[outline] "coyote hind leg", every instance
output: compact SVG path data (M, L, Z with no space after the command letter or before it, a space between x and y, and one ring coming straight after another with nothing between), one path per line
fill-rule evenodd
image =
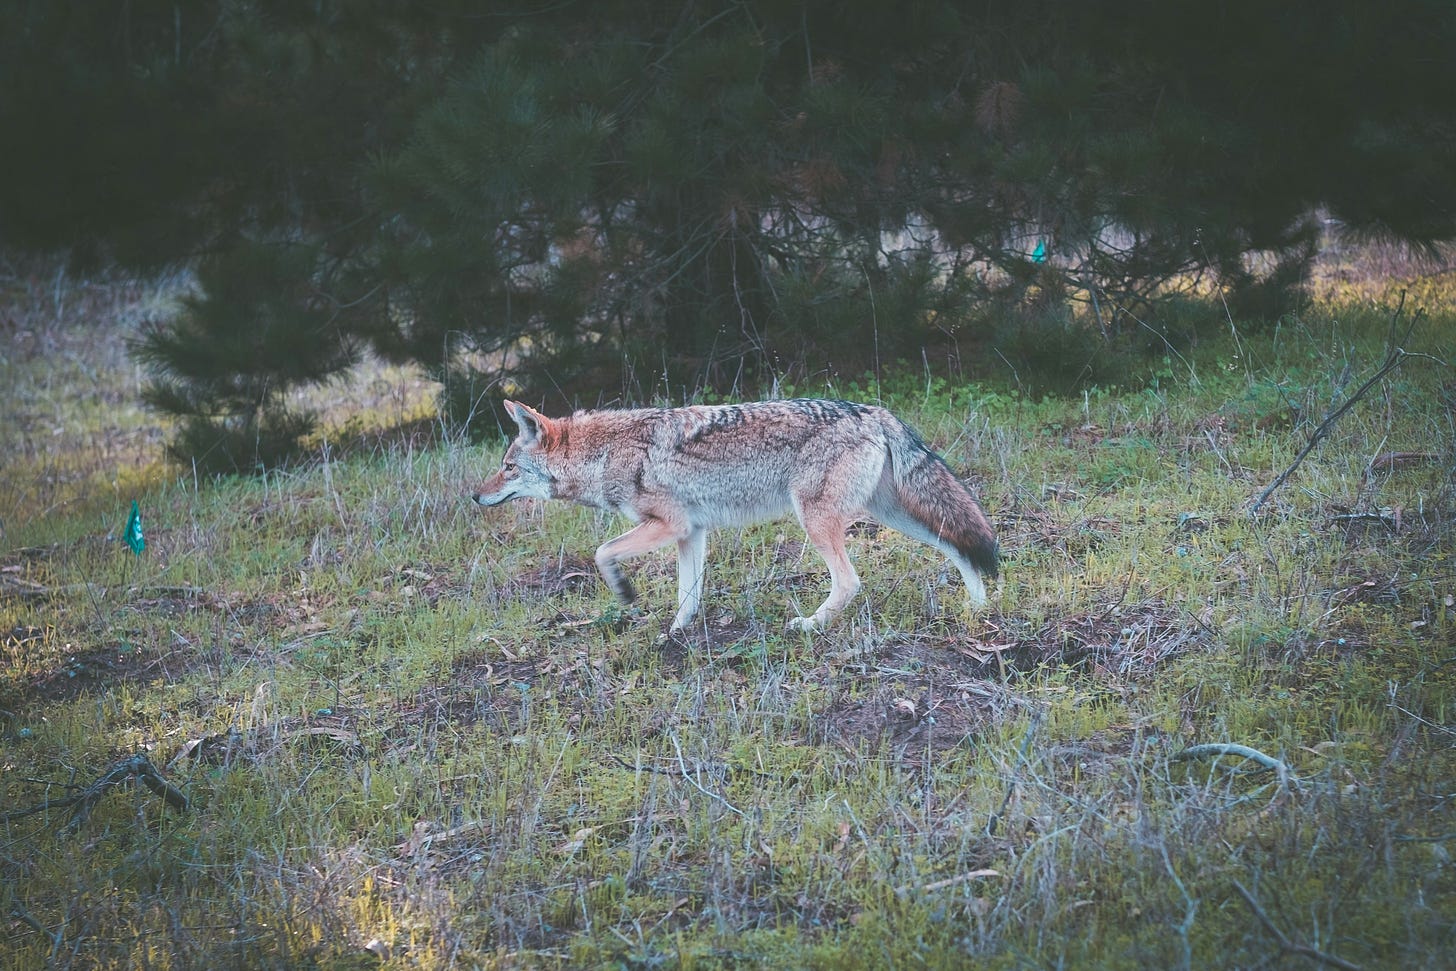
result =
M828 597L811 616L791 619L787 625L789 629L810 632L823 629L839 616L861 587L861 582L847 554L845 539L848 521L839 515L818 513L804 509L799 515L810 542L824 559L831 575L831 587Z

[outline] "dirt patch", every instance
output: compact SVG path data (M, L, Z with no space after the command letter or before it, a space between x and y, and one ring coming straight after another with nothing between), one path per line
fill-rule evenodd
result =
M189 650L176 650L159 653L124 643L114 643L61 653L59 662L43 670L0 678L0 712L15 714L33 705L52 704L70 700L87 693L109 690L119 683L134 683L155 680L173 680L195 663ZM16 631L33 632L35 628L17 628ZM7 634L7 645L16 633Z
M1080 739L1059 743L1045 750L1044 754L1057 776L1062 778L1079 777L1083 779L1107 776L1124 772L1127 760L1131 758L1144 736L1143 732L1131 725L1114 725Z
M1013 618L990 617L978 636L941 633L887 638L875 647L870 658L837 664L837 697L823 717L824 737L853 752L889 744L899 760L920 765L954 746L973 743L976 736L1017 711L1030 711L1035 704L1008 686L1007 677L1048 665L1077 668L1103 681L1128 681L1156 670L1165 661L1206 642L1207 631L1197 619L1160 601L1148 601L1103 612L1062 617L1033 628Z
M885 684L872 690L870 697L851 700L841 697L823 714L824 738L855 755L887 745L897 761L912 766L925 767L951 748L973 743L974 737L996 721L993 707L985 704L985 695L973 695L962 686L947 686L939 690L928 684L905 682Z
M113 622L96 621L66 632L49 625L22 623L0 634L0 672L0 713L15 714L32 706L66 702L86 694L112 690L117 684L177 680L209 660L195 645L169 641L166 648L130 641L137 627L156 617L173 618L200 611L224 614L237 623L271 621L278 612L270 605L192 587L154 585L124 589L91 586L85 597L107 602L122 594L126 599L115 607ZM36 584L36 600L80 595L77 589Z
M1008 670L1027 671L1044 664L1066 665L1098 675L1126 678L1149 673L1169 659L1207 643L1208 630L1196 617L1159 599L1115 607L1099 614L1081 613L1056 618L1031 631L1020 631L1014 622L989 625L996 634L981 641L980 654L993 647L997 659L985 661L986 668L1003 665ZM979 650L975 643L969 649Z
M547 703L564 707L568 721L584 718L590 699L612 690L615 680L607 673L605 656L580 650L564 655L547 654L518 657L500 649L465 654L454 661L447 682L424 686L411 701L395 710L396 726L389 734L402 740L417 736L431 725L464 728L484 723L493 733L514 734L532 705Z
M740 667L762 659L767 651L766 629L763 623L739 617L731 612L724 611L687 629L664 636L657 645L660 657L669 671L679 674L686 670L691 657L695 657L732 667Z
M1005 718L1010 710L1030 706L1030 702L1006 687L998 678L987 678L983 672L986 660L967 650L962 639L948 634L926 634L884 639L869 656L847 662L839 658L829 661L837 696L821 718L824 738L853 753L888 745L898 760L909 765L924 766L949 749L972 742L975 736Z
M405 739L427 725L448 725L463 729L484 722L494 732L513 735L533 691L540 697L545 691L575 686L573 672L557 674L556 659L543 657L511 660L477 654L458 659L452 666L448 683L424 686L411 703L396 710L400 731L390 734Z
M1060 521L1055 512L1055 503L1081 500L1083 496L1058 487L1049 487L1042 502L1034 502L1022 498L1014 499L1011 507L996 516L995 524L1004 555L1020 549L1040 549L1053 550L1067 557L1076 558L1104 547L1121 533L1123 527L1118 521L1102 516L1081 517L1069 522Z
M428 564L402 566L390 574L377 578L374 588L364 598L370 603L400 610L423 603L433 609L443 599L465 599L466 584L447 566Z
M566 592L590 586L596 583L599 575L593 561L583 556L570 555L564 556L547 566L515 575L508 582L511 589L519 596L541 599L553 597Z

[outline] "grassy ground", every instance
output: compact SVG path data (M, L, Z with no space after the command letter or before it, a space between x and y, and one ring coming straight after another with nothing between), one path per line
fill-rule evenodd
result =
M42 267L8 267L4 287L0 517L0 968L737 967L1447 967L1456 948L1456 428L1456 374L1430 359L1410 358L1349 411L1255 516L1249 501L1292 461L1320 419L1380 366L1393 299L1330 276L1323 305L1277 326L1235 328L1131 387L1033 403L997 384L894 379L880 393L981 489L1007 556L988 614L968 621L944 562L894 533L863 527L850 542L866 592L828 635L785 634L784 620L821 599L828 577L792 522L713 536L705 623L686 641L662 643L675 583L667 554L637 564L642 612L619 613L595 576L589 553L620 524L565 506L472 510L461 498L499 453L451 444L320 445L314 462L262 478L208 483L160 462L163 433L138 405L139 378L122 340L167 303L178 285L76 280ZM1405 347L1449 356L1456 330L1448 278L1411 292L1430 310ZM77 813L74 800L121 759L141 754L189 803L169 809L157 779L113 787ZM384 422L418 417L418 385L402 374L351 385ZM140 499L149 549L137 558L118 542L132 498ZM1252 746L1277 768L1225 754L1186 758L1200 744Z

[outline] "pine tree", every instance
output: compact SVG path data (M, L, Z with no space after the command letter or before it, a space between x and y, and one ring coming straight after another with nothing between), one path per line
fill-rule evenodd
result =
M288 389L330 379L365 346L394 360L417 360L446 380L452 413L467 417L499 380L596 399L650 397L669 387L746 387L791 368L858 367L965 337L1031 353L1053 346L1074 378L1099 347L1181 288L1219 286L1235 312L1269 319L1298 304L1323 209L1354 231L1384 233L1425 245L1456 237L1456 129L1451 126L1456 14L1444 0L1259 3L1243 0L1032 5L998 0L891 5L863 0L535 3L397 5L379 0L209 0L191 5L135 0L105 19L83 3L60 1L0 9L0 126L13 135L0 159L0 232L10 244L153 262L201 257L201 295L138 346L155 377L153 403L185 420L178 452L223 455L244 468L270 459L308 424L282 407Z
M303 246L250 244L200 264L197 280L204 295L186 298L184 312L167 326L150 329L136 345L137 356L161 375L150 384L144 397L153 408L181 419L181 431L170 447L174 456L206 472L250 471L275 465L292 453L298 439L313 428L312 417L289 409L286 393L298 387L325 381L353 363L359 347L339 321L340 314L320 296L317 253Z

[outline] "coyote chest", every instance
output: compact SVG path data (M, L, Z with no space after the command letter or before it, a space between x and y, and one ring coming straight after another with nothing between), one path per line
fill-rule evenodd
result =
M972 604L985 603L983 576L997 573L997 548L993 530L973 496L911 429L881 407L838 401L803 399L737 405L585 412L554 420L515 402L504 403L519 429L499 468L473 496L485 507L522 497L557 498L621 512L637 525L599 547L595 560L605 580L623 602L635 597L619 561L674 542L678 549L678 608L671 629L684 629L698 613L705 568L706 533L714 527L744 525L793 512L830 569L831 591L811 617L791 620L791 628L813 631L830 623L856 594L861 583L845 551L845 528L867 516L941 550L959 568Z

